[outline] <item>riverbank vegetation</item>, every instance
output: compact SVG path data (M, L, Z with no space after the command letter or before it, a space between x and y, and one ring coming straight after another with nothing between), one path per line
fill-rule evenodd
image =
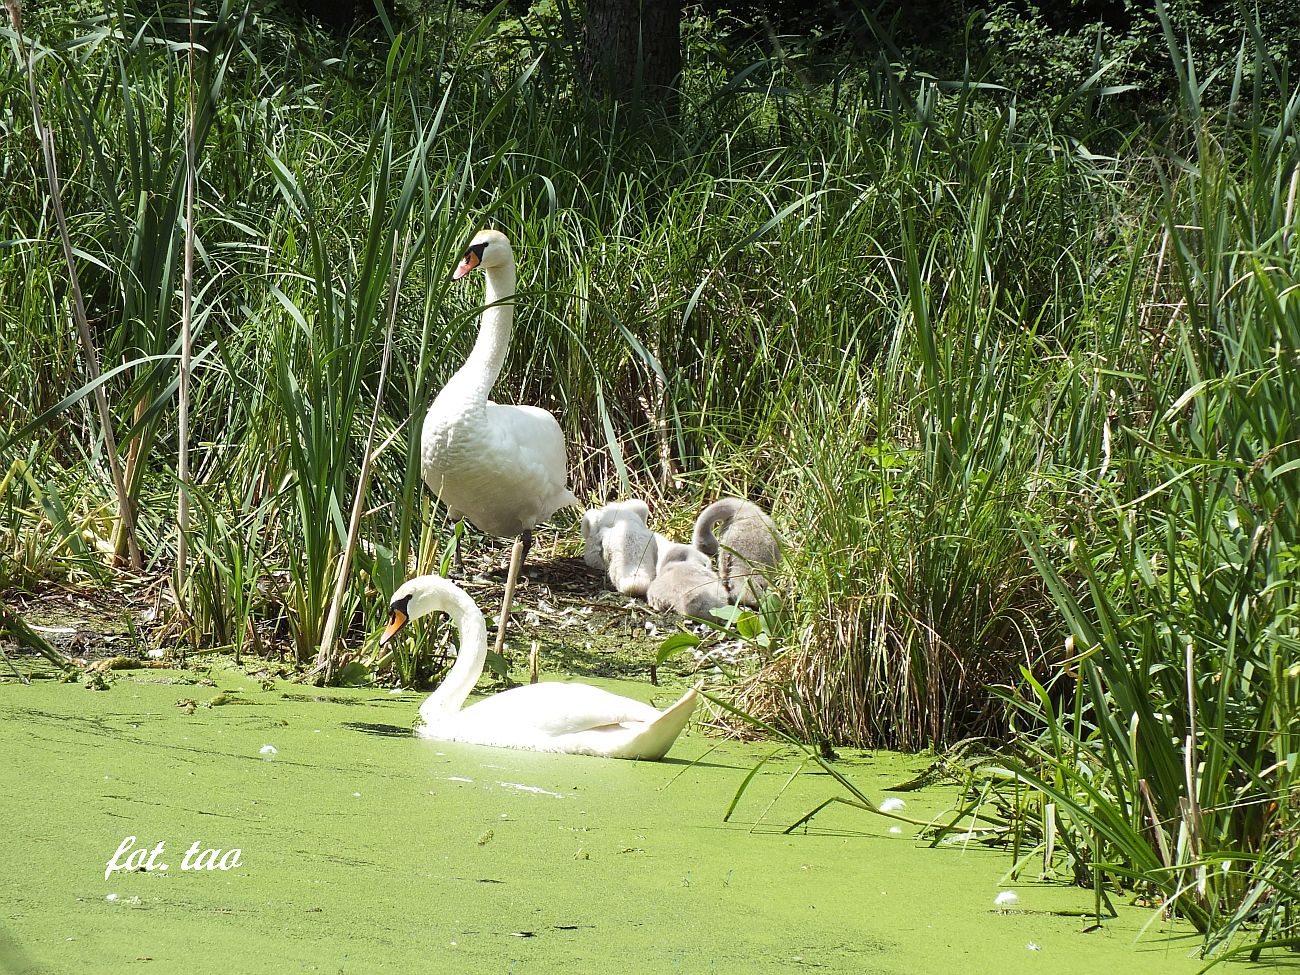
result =
M1099 901L1134 887L1203 930L1210 954L1297 943L1300 720L1300 455L1296 213L1299 92L1276 24L1238 12L1198 34L1187 10L1156 3L1127 39L1073 32L1054 47L1001 6L982 21L976 59L942 51L946 75L918 70L888 24L863 10L844 49L696 11L683 22L685 69L676 114L587 99L574 83L572 12L565 3L474 13L442 6L338 36L270 9L226 3L197 12L193 48L184 7L88 9L79 24L35 4L0 67L0 160L8 195L1 215L0 590L15 591L53 577L86 586L170 576L179 595L174 633L186 646L255 651L257 624L274 616L301 665L364 642L409 563L437 564L450 531L422 488L411 441L430 397L464 357L476 319L475 297L448 281L459 248L484 223L507 231L520 258L520 324L498 396L554 408L570 439L573 490L595 504L614 494L650 497L657 518L680 521L722 492L762 500L791 539L781 598L746 626L765 652L726 689L738 708L805 742L918 749L989 735L1011 745L969 774L992 840L1009 844L1019 865L1096 887ZM58 192L32 114L37 106L51 139Z

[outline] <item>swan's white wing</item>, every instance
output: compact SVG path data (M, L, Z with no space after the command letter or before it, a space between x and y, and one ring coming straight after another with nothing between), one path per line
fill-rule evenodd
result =
M567 454L563 433L556 418L547 410L525 405L504 405L488 402L487 407L487 430L493 455L508 461L499 474L517 496L521 526L508 534L516 534L545 520L560 508L578 501L567 487Z
M534 407L495 404L488 402L479 422L447 423L441 415L432 420L435 430L425 439L437 447L432 454L426 447L424 469L425 479L447 507L463 513L479 530L509 538L537 525L563 506L577 502L566 486L567 460L563 434L553 414Z
M537 464L538 469L557 476L562 487L567 470L566 447L562 430L555 416L549 411L529 405L499 404L489 401L487 405L488 425L497 435L509 440L508 446L513 450L528 454L531 462Z
M616 758L651 760L662 760L685 727L695 707L699 686L687 692L676 704L662 712L654 722L599 728L564 736L555 740L551 750Z
M533 737L550 738L614 726L651 723L662 713L652 706L587 685L545 682L505 691L465 708L454 717L459 730L467 730L471 724L475 730L490 731L496 739Z

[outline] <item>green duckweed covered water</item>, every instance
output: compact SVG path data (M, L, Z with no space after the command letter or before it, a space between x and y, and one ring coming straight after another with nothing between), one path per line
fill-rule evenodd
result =
M1082 933L1091 919L1053 913L1090 908L1090 892L1033 882L1003 883L1008 856L980 849L930 849L909 835L890 834L891 820L836 805L805 834L781 835L779 829L836 791L825 774L790 775L798 763L792 755L764 765L729 824L721 820L744 775L772 746L717 742L691 730L664 763L634 763L426 742L410 735L419 695L261 685L240 673L215 673L217 688L154 672L119 676L107 692L48 681L0 683L0 748L6 772L0 807L6 833L0 918L0 970L17 973L153 972L672 972L997 973L1196 972L1195 937L1154 921L1150 911L1127 907L1099 931ZM924 766L924 759L875 753L846 756L845 770L873 795ZM169 869L104 874L107 863L130 835ZM907 794L907 812L924 819L949 806L951 790L938 788ZM194 842L224 853L229 870L180 869ZM673 692L630 683L600 682L623 693L668 704ZM997 913L992 900L1008 888L1020 895L1014 912ZM232 703L203 706L221 691Z

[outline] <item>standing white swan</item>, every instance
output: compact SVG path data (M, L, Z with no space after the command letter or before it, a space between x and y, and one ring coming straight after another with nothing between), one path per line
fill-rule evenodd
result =
M660 760L683 730L695 706L699 687L691 689L667 711L587 685L552 682L532 684L502 692L464 709L463 704L481 674L487 651L486 623L473 600L455 584L438 576L421 576L405 582L391 597L389 622L379 641L383 646L411 620L439 611L449 614L459 631L460 647L455 664L437 690L422 704L417 732L421 737L502 747L626 759Z
M503 367L512 332L516 278L515 262L509 239L497 230L482 230L475 236L452 276L457 280L479 267L486 277L485 302L478 338L466 362L448 381L426 414L421 439L421 476L455 519L466 519L486 534L520 539L513 550L497 644L499 650L517 575L532 543L532 529L562 507L579 503L567 486L567 461L564 434L552 413L533 406L496 404L487 398Z

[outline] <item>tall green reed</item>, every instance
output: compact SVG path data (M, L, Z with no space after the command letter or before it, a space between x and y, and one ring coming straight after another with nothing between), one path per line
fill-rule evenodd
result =
M1111 349L1110 375L1119 381L1110 419L1115 460L1096 490L1090 517L1076 524L1068 549L1042 536L1028 540L1036 565L1070 628L1069 657L1056 681L1026 680L1025 693L1008 697L1022 715L1024 759L1010 764L1058 812L1047 825L1016 820L1025 839L1060 833L1079 850L1074 870L1098 886L1145 887L1205 933L1205 952L1218 959L1296 944L1294 866L1300 827L1294 802L1299 724L1295 532L1300 496L1300 450L1295 359L1300 323L1286 299L1300 272L1291 241L1295 229L1296 111L1300 91L1265 100L1257 92L1285 78L1256 37L1253 114L1239 114L1225 127L1201 105L1203 85L1171 35L1171 53L1182 89L1182 114L1172 135L1188 140L1164 167L1164 199L1154 268L1138 253L1151 298L1129 321L1129 339Z
M1009 376L1036 356L1048 356L1082 290L1095 172L1078 157L1045 152L1021 114L960 89L928 87L916 98L882 66L844 77L832 97L767 64L744 69L743 83L690 76L700 108L676 130L599 113L562 88L537 85L541 62L500 60L494 20L429 26L317 70L271 21L251 14L226 71L199 194L199 292L205 360L196 378L194 484L227 482L246 511L274 505L261 555L268 572L287 572L296 653L315 654L336 605L335 628L346 634L371 583L381 590L441 547L425 507L414 450L420 417L432 393L463 358L476 310L445 276L454 250L475 223L492 221L513 236L520 257L520 307L516 340L498 395L557 408L573 444L575 488L601 497L612 490L661 495L671 506L725 491L749 492L809 526L857 524L832 508L846 505L830 491L817 494L801 471L828 430L836 443L862 443L843 470L829 469L863 495L844 510L874 521L844 539L820 544L818 574L797 597L799 631L854 657L869 633L882 635L871 655L898 688L898 709L880 728L855 725L857 707L825 708L829 734L915 744L962 734L992 718L956 718L974 697L984 663L965 662L985 624L963 616L958 608L974 594L1007 594L1007 616L1040 598L1016 582L1025 563L1008 552L1007 499L1024 495L1042 451L1014 452L1037 382L1011 391ZM872 559L903 566L880 601L898 611L885 627L866 627L858 596L873 589ZM906 484L891 467L893 502L869 497L880 457L919 465ZM372 443L391 444L374 459L373 482L358 491L374 404L381 405ZM1032 623L992 655L1006 664L1032 640ZM164 84L151 101L121 101L142 119L168 105ZM384 348L391 349L392 381L377 388ZM944 514L943 532L902 530ZM358 545L359 572L342 572L342 558ZM108 40L85 57L122 58ZM979 537L998 539L987 561Z

